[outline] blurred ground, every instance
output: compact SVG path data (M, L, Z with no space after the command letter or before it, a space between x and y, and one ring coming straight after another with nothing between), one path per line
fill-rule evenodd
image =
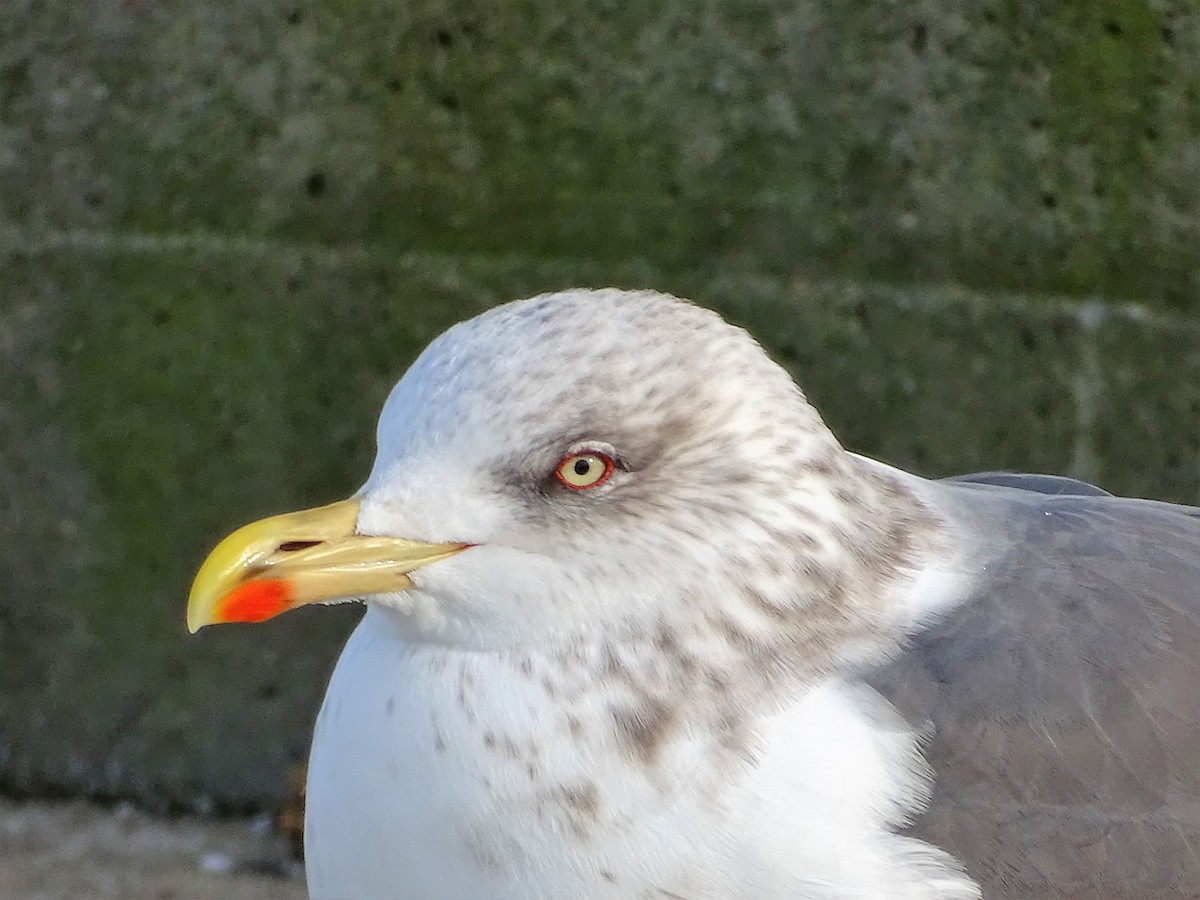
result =
M118 898L128 900L301 900L306 897L301 866L289 862L279 837L273 834L268 819L214 821L193 817L169 819L151 817L127 805L108 808L80 803L16 802L0 798L0 896L6 900L79 900L83 898Z

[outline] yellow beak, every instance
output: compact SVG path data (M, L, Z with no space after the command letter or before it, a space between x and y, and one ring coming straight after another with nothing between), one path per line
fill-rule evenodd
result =
M191 633L208 624L231 622L259 622L298 606L377 593L401 591L413 587L408 572L454 555L471 546L463 543L430 544L398 538L355 534L360 501L348 500L317 508L263 519L239 529L219 543L200 568L189 595L186 622Z

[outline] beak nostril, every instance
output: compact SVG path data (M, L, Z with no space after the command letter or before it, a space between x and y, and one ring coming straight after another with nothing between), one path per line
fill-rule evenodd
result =
M319 544L323 542L319 540L295 540L293 541L287 541L279 545L277 552L293 552L303 550Z

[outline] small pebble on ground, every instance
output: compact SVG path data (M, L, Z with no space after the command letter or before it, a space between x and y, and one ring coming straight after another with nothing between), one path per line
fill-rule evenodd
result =
M305 900L302 866L289 860L281 839L262 826L262 819L220 820L193 817L157 818L126 805L105 807L83 803L19 802L0 798L0 898L7 900L78 900L83 897L136 900Z

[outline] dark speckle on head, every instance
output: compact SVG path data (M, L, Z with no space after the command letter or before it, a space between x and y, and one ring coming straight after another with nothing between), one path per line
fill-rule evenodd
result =
M590 818L594 818L597 814L599 806L599 790L594 782L589 781L580 784L563 787L563 796L566 803L574 810L582 816Z
M573 739L577 740L583 736L584 728L582 721L578 716L571 714L566 717L566 721L567 731Z
M675 712L667 703L659 699L648 697L635 706L615 708L611 713L618 738L643 762L649 764L656 762L663 747L677 723Z
M537 804L539 815L556 819L567 827L578 840L588 840L599 822L602 811L602 801L600 789L594 781L587 779L582 781L564 783L543 792L537 799Z

